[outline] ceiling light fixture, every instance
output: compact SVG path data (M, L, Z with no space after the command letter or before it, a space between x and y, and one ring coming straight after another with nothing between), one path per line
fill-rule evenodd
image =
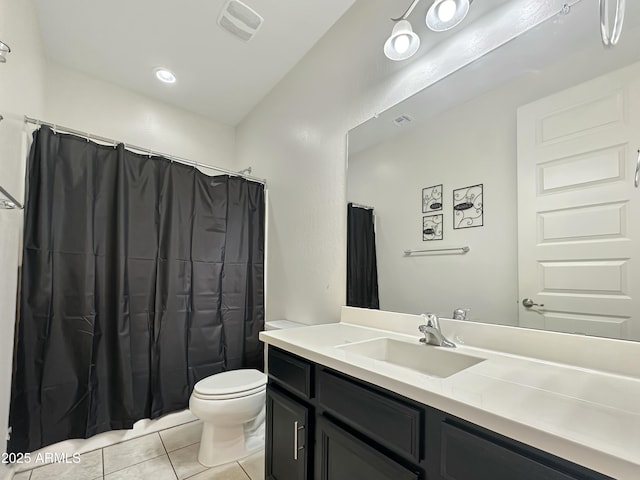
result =
M416 53L420 45L420 40L417 34L413 30L409 21L405 20L400 20L395 25L390 36L385 43L384 48L384 52L387 57L392 60L397 61L408 59Z
M429 9L426 16L426 24L428 28L434 31L439 32L445 31L453 28L463 21L469 11L470 4L473 0L435 0Z
M174 74L169 70L161 67L162 68L156 68L155 71L156 78L164 83L172 84L176 82L176 78Z
M410 23L407 19L417 5L421 0L414 0L402 16L390 19L396 23L390 36L384 44L384 53L389 59L397 61L408 59L416 53L420 45L420 38L414 33ZM425 18L427 27L433 31L440 32L448 30L454 27L464 20L468 13L470 5L473 0L433 0Z

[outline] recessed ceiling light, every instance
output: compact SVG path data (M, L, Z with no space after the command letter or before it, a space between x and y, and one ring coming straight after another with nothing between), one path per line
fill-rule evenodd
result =
M468 13L470 4L474 0L435 0L429 9L426 16L426 23L428 28L434 31L439 32L448 30L458 25L465 18Z
M172 72L165 68L159 68L155 69L155 74L158 80L162 81L162 82L171 84L176 82L176 78L174 74Z

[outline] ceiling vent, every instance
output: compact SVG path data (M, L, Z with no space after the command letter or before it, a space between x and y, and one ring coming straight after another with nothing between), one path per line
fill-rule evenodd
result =
M223 29L245 42L250 41L257 32L262 24L263 18L251 8L245 4L237 0L229 0L224 6L217 22Z
M404 114L403 114L394 119L393 122L396 126L403 126L413 121L413 118L408 115Z

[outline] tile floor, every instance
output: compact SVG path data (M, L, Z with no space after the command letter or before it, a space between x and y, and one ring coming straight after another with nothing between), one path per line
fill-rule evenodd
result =
M147 435L83 454L78 464L68 464L62 463L45 465L31 470L18 473L14 476L14 480L39 480L54 479L77 480L226 480L264 480L264 451L260 451L240 461L212 468L208 468L198 463L197 456L202 426L200 420Z

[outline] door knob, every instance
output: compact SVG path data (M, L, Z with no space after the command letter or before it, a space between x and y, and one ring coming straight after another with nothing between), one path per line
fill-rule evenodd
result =
M530 308L535 306L544 307L544 304L539 304L535 303L532 299L528 298L524 298L522 301L522 305L526 308Z

